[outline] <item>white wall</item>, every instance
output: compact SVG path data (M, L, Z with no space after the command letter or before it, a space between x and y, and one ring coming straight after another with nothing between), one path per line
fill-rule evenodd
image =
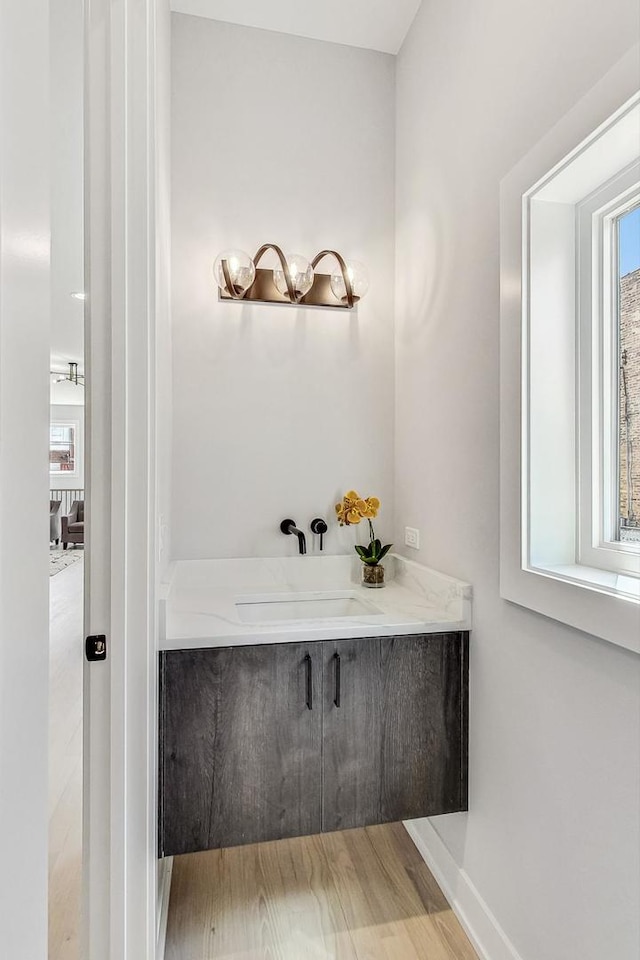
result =
M50 386L50 404L55 405L84 406L85 402L85 387L75 384L68 380L59 381L52 375ZM65 376L70 371L68 367L64 370ZM57 371L61 369L58 365Z
M48 520L46 508L48 475L50 268L49 121L49 5L48 0L23 0L19 3L0 2L0 290L0 594L0 882L0 938L2 955L22 960L47 956L48 700Z
M174 14L172 61L172 158L174 454L172 537L175 558L293 554L297 543L279 533L279 521L289 516L305 527L314 516L332 516L334 500L351 487L383 499L380 533L391 530L393 463L394 81L394 58L387 55ZM355 313L219 303L211 271L213 259L225 248L238 247L252 254L267 240L310 257L328 245L369 265L372 288ZM326 548L335 553L353 549L353 530L340 531L333 522Z
M156 430L158 533L158 577L163 579L171 556L170 533L172 454L172 403L171 304L171 194L170 164L171 146L170 138L171 112L171 16L169 0L159 0L156 6L156 153L155 157L156 215L156 255L158 268L156 272Z
M84 190L83 97L83 0L55 0L51 8L51 125L51 255L51 339L52 369L66 371L69 360L78 362L82 373L84 360L84 303L70 294L84 290L84 223L83 194Z
M637 906L640 899L640 660L632 654L499 600L499 180L639 38L637 0L585 5L578 0L529 4L490 0L478 4L433 0L423 5L397 63L397 295L396 541L405 523L422 528L420 561L474 583L475 603L471 649L470 814L432 821L460 869L459 886L478 891L523 960L637 960L640 944ZM515 956L506 945L491 960Z

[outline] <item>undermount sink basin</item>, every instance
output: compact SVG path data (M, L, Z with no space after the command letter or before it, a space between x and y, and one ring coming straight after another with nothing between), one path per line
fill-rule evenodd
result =
M246 623L260 623L276 621L309 620L343 618L360 618L383 613L373 604L363 599L353 592L341 591L323 594L277 594L238 598L235 602L240 620Z

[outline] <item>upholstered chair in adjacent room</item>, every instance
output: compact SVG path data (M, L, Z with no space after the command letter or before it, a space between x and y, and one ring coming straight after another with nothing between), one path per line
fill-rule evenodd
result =
M61 523L60 514L61 500L50 500L50 543L53 542L58 546L61 536Z
M75 500L72 504L69 514L62 517L62 538L63 549L66 550L69 543L76 544L84 544L84 500Z

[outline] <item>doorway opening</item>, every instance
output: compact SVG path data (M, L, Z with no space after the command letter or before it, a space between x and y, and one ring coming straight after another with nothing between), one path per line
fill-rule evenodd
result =
M49 790L49 960L80 960L82 881L83 712L84 529L85 483L84 270L84 139L83 100L84 16L82 0L60 0L50 7L51 185L51 287L49 493L50 501Z

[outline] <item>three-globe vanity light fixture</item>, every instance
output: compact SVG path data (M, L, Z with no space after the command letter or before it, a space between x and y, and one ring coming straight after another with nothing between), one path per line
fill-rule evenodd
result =
M219 299L224 300L242 300L254 302L298 304L302 305L352 309L367 292L369 284L367 268L357 261L347 261L334 250L323 250L310 262L298 254L285 255L279 246L267 243L260 247L253 259L241 250L226 250L218 256L213 267L214 276L219 288ZM258 268L258 264L267 251L274 251L279 265L272 269ZM331 274L316 273L316 267L324 258L334 258L335 266Z

